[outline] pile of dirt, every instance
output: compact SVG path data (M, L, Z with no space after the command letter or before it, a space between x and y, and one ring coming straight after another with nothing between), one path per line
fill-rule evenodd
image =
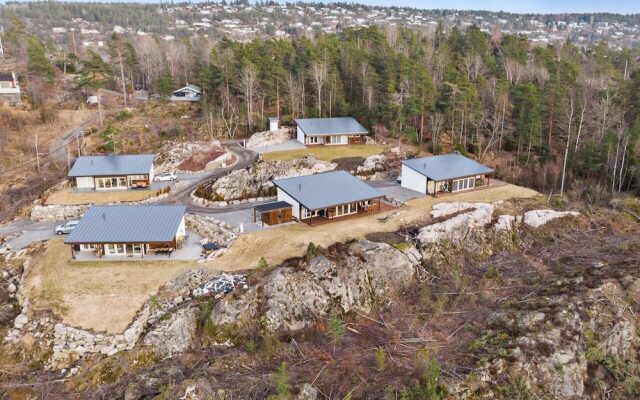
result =
M221 148L211 148L211 149L193 154L191 157L185 160L176 167L180 170L194 172L203 170L207 165L210 161L216 160L227 152Z

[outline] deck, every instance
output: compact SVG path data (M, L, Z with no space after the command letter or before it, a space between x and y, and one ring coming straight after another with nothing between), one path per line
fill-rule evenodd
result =
M434 195L430 195L437 198L452 196L455 196L459 194L464 193L479 191L486 189L499 187L508 185L503 181L496 179L491 178L489 183L481 186L477 186L471 189L464 190L453 192L438 192Z
M396 207L383 201L380 201L380 207L373 210L367 211L359 211L358 213L346 215L338 217L330 218L320 217L314 217L300 220L300 221L310 226L317 226L339 221L361 217L367 215L375 214L396 209Z

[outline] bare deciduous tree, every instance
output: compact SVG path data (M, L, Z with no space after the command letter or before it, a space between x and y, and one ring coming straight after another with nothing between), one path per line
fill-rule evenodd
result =
M311 66L311 75L316 91L317 97L317 101L318 115L322 118L322 90L326 80L328 76L328 64L326 60L314 61Z
M142 78L142 86L148 89L150 88L154 80L162 73L163 65L163 54L158 42L153 37L145 35L146 36L138 36L133 44L139 61Z
M247 112L247 124L250 129L254 126L253 115L253 105L258 88L258 81L256 67L252 64L248 64L243 67L238 80L238 85L246 104Z

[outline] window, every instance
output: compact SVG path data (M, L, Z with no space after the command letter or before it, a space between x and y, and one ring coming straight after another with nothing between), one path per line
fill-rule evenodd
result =
M335 135L337 136L330 136L330 144L346 144L348 143L348 139L347 136L339 135Z
M95 244L82 244L80 248L81 251L90 251L95 250L96 247Z
M318 210L312 211L305 208L303 208L303 218L309 218L314 217L319 215L319 211Z
M472 177L470 178L466 178L452 181L452 192L464 190L469 189L471 189L475 187L475 179L476 178Z

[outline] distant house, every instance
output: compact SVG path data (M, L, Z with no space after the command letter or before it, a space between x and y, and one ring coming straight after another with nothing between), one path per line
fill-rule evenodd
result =
M171 101L186 101L195 102L199 101L202 93L201 88L195 85L188 85L184 87L173 92L171 97Z
M385 196L366 183L345 171L333 171L324 173L275 180L274 184L277 189L277 201L290 204L291 210L291 216L296 219L312 222L319 219L332 219L351 215L381 211L381 199Z
M17 77L15 73L8 73L4 74L0 73L0 104L4 104L12 106L19 105L21 104L21 92L19 84Z
M146 155L118 155L96 156L82 156L77 159L67 176L72 179L77 189L111 190L149 187L153 179L154 172L153 167L153 155L144 154Z
M296 119L295 122L297 126L297 140L306 145L341 145L363 143L363 137L369 133L358 121L351 117L340 117L336 118L324 118L302 119Z
M495 171L479 163L457 153L403 160L401 171L401 186L425 194L435 195L439 192L457 192L471 189L489 183L487 175L493 174Z
M82 256L113 257L143 257L151 252L170 255L185 240L185 225L184 216L186 206L156 205L101 205L91 207L68 237L65 243L71 246L72 258L77 258L79 252Z

